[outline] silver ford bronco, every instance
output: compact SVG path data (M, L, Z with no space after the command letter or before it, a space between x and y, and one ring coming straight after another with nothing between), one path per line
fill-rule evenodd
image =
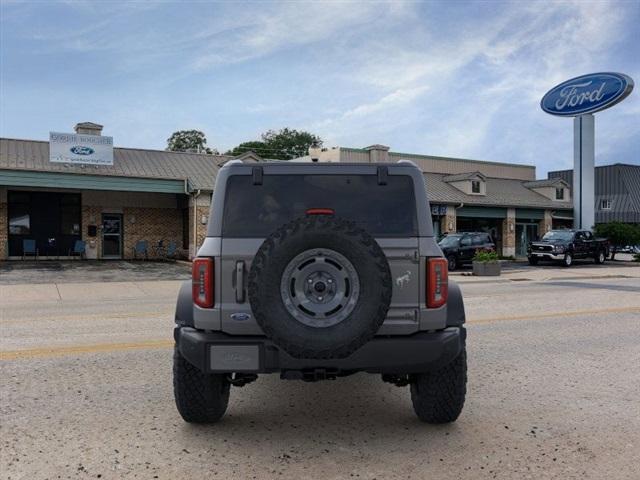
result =
M177 303L173 371L175 400L179 412L186 422L207 423L218 421L226 412L231 386L242 387L266 373L279 373L281 378L314 381L335 378L361 372L381 374L382 380L401 387L409 385L414 409L420 420L435 424L455 421L463 408L466 390L465 312L459 287L448 280L447 263L434 237L423 173L408 160L393 164L349 164L276 162L253 164L231 161L218 172L206 238L193 262L193 279L182 286Z

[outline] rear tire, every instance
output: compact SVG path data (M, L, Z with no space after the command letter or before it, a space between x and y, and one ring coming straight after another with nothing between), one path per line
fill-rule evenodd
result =
M448 271L452 271L456 270L457 266L457 261L455 257L455 256L452 255L447 257L448 269Z
M224 374L206 374L202 372L183 357L176 344L174 348L173 365L173 379L174 395L177 408L184 421L191 423L214 423L220 420L226 411L228 405L230 384Z
M464 346L462 351L451 363L436 371L413 375L410 388L413 407L416 414L421 421L432 424L450 423L456 420L460 414L464 404L466 394L467 372L466 349Z

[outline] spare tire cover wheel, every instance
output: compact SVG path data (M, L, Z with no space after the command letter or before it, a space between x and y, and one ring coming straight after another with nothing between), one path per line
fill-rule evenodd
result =
M255 256L249 275L249 298L255 318L267 336L291 355L300 358L342 358L350 354L373 337L383 322L391 301L392 285L388 263L382 249L368 233L351 222L327 216L310 216L298 219L282 226L265 240Z

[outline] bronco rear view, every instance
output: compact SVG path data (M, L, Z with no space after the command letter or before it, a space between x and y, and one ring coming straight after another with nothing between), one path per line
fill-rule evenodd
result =
M326 380L361 372L380 374L383 381L402 387L409 386L416 416L428 423L444 423L456 420L462 410L466 392L465 311L459 287L448 280L447 263L434 237L422 171L409 161L392 164L349 164L276 162L253 164L231 161L220 170L215 186L206 239L193 262L193 279L183 285L177 302L173 375L175 400L180 414L186 422L209 423L219 420L226 412L231 386L241 387L257 379L259 374L278 373L282 379Z

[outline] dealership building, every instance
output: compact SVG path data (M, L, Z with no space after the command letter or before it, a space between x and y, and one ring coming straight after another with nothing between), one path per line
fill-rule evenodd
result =
M112 148L112 161L89 163L56 161L51 142L2 138L0 142L0 259L22 259L24 240L35 240L40 258L58 258L68 256L77 239L85 241L87 258L116 259L134 258L134 247L138 241L147 241L149 257L159 256L158 242L162 241L165 248L172 241L183 256L191 256L204 237L214 179L219 168L230 157L130 148ZM102 126L88 122L75 125L76 134L85 137L101 137ZM94 145L84 138L81 147Z
M114 148L111 137L102 137L102 126L87 122L75 125L75 134L50 133L50 141L0 138L0 260L22 258L25 240L35 242L40 258L66 258L78 239L85 242L87 258L106 259L129 259L135 257L135 245L141 241L147 241L149 257L161 255L160 242L166 247L171 242L184 257L192 256L204 239L215 178L221 166L232 158L228 156L131 148ZM571 181L560 175L537 181L535 166L439 157L392 152L384 145L373 145L363 149L348 148L310 149L309 156L297 160L302 161L373 163L411 160L423 171L430 201L434 229L439 234L461 231L488 231L494 237L500 253L506 256L523 256L528 242L554 227L568 227L572 222ZM239 158L250 163L264 161L259 156L249 152Z
M385 145L373 145L363 149L338 147L332 148L312 148L304 161L351 162L357 163L411 161L423 171L431 206L432 220L435 234L470 231L485 231L491 233L498 250L503 256L525 257L528 242L537 238L552 228L571 227L573 219L570 183L561 178L536 179L535 166L391 152Z

